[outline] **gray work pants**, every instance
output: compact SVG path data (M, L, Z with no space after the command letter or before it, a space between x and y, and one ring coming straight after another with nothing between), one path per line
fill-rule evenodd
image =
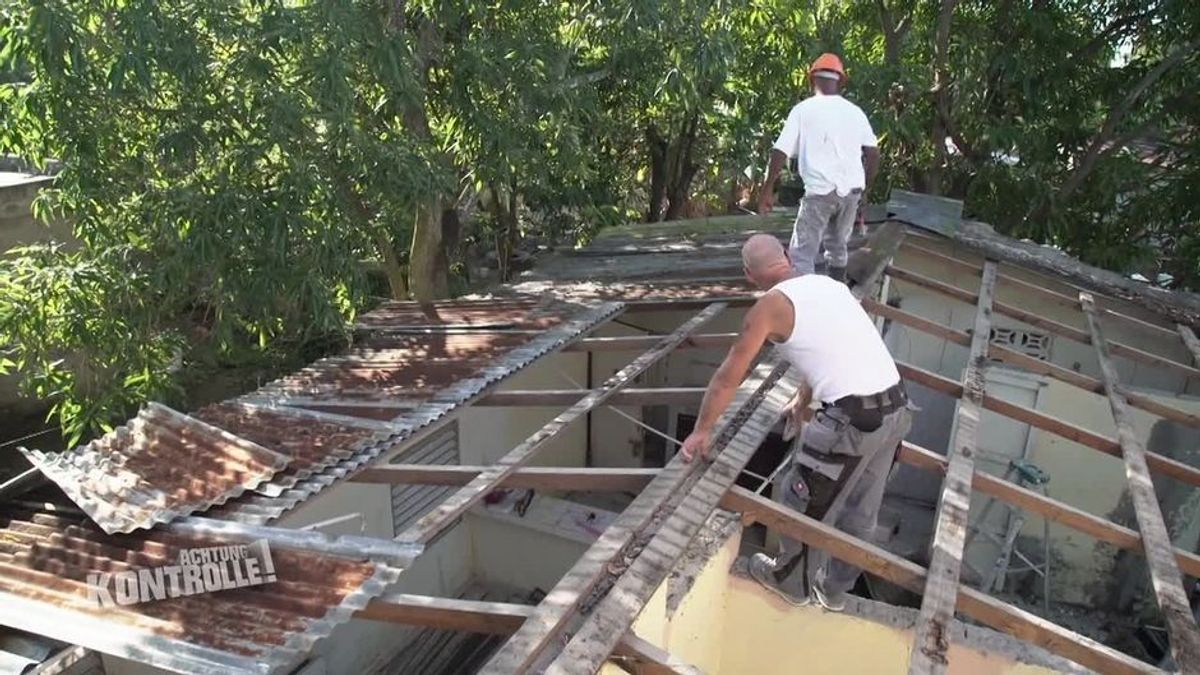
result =
M805 195L801 201L789 247L789 253L794 271L800 274L812 274L818 265L818 257L822 243L825 250L825 260L829 267L846 267L848 259L847 243L853 228L863 190L855 189L843 198L835 191L822 195Z
M870 432L863 432L847 423L836 429L831 437L829 417L820 412L809 422L796 440L790 467L774 492L775 500L798 512L818 518L844 532L869 541L875 529L886 486L899 446L911 427L912 411L907 405L883 417L880 427ZM781 537L782 551L777 568L785 575L779 583L790 590L802 588L807 573L810 586L817 571L823 569L823 589L832 593L849 591L855 583L862 570L810 547L807 564L803 564L804 545L797 540ZM836 462L814 461L811 452L801 458L807 440L823 446L821 456L844 462L838 472ZM857 481L853 480L854 468L863 465ZM839 506L837 497L843 490L847 491Z

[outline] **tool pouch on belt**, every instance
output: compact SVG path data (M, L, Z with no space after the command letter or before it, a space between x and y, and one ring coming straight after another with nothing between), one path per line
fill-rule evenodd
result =
M800 447L793 455L793 460L799 472L799 476L807 489L808 506L807 514L816 519L822 519L838 493L853 473L861 457L834 451L846 449L844 439L852 426L848 415L836 408L826 408L817 412L812 421L802 431ZM794 491L799 486L791 486Z

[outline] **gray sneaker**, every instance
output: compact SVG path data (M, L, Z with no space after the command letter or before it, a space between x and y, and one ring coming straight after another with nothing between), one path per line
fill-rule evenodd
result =
M755 553L749 561L748 570L750 576L764 587L794 606L807 606L811 599L807 596L796 596L781 588L775 577L776 560L764 553Z
M824 588L825 577L824 570L820 570L816 574L812 584L812 590L819 604L827 610L834 612L840 612L845 609L847 593L843 591L832 592L828 591Z

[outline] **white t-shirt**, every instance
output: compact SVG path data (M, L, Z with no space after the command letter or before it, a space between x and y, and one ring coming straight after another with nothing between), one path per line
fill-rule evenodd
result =
M877 140L866 116L860 108L839 95L825 95L817 94L802 101L793 107L773 147L791 158L798 157L800 174L807 194L824 195L834 191L843 196L866 186L862 158L862 147L876 147Z
M893 359L871 319L844 284L823 275L808 274L783 281L770 289L782 293L792 302L795 318L791 335L786 341L777 344L777 348L813 389L813 400L830 403L848 395L864 396L882 392L899 382L900 376Z

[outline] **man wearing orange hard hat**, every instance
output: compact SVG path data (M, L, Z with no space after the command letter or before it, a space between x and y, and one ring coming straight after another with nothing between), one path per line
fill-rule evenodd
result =
M844 281L848 257L847 244L862 203L864 192L868 191L877 173L880 159L876 138L867 117L859 107L842 97L840 93L847 79L841 59L835 54L825 52L814 61L808 72L808 78L813 94L793 107L772 150L767 178L759 198L759 214L768 214L774 205L774 186L783 167L789 159L796 157L805 192L796 219L789 249L789 257L796 272L807 275L825 267L829 276ZM824 260L817 259L823 243L825 251Z

